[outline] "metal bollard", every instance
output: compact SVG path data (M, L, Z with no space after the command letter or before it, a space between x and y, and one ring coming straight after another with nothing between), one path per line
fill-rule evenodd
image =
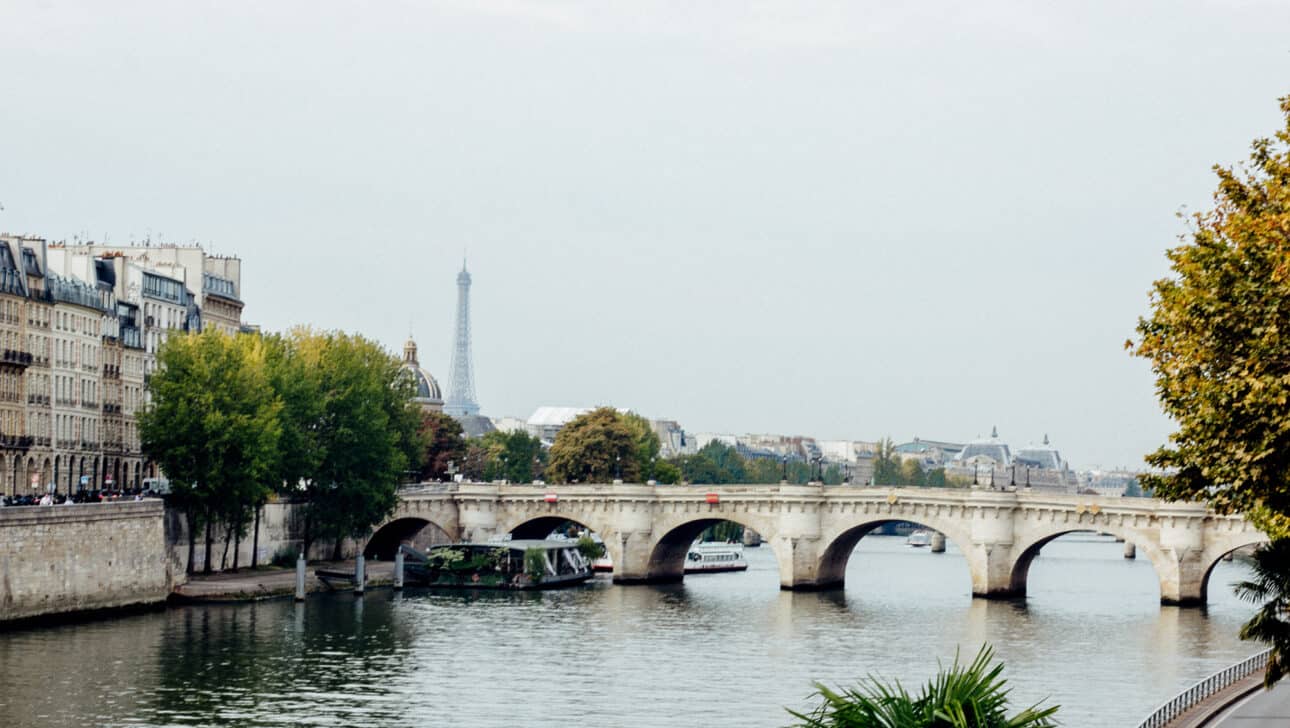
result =
M361 595L364 593L365 581L365 560L363 555L359 554L356 559L354 585L354 594Z
M946 550L946 539L943 533L937 532L932 533L930 548L931 553L944 553Z
M296 567L296 577L295 600L299 602L305 600L306 568L306 563L303 551L298 556Z
M395 555L393 585L394 590L402 590L404 585L404 554L401 546Z
M1136 559L1136 546L1131 542L1125 541L1123 549L1123 557L1126 559Z

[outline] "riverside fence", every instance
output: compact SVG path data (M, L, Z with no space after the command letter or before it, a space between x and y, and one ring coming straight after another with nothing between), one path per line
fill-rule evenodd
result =
M1266 668L1271 649L1267 649L1207 677L1184 690L1157 708L1152 714L1139 724L1138 728L1165 728L1176 718L1209 697L1239 681Z

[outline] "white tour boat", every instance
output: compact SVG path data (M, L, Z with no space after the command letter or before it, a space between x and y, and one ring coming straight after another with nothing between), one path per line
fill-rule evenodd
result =
M701 573L715 573L747 570L748 564L743 555L742 545L738 544L711 542L695 542L687 553L684 570L684 574Z
M925 547L930 545L931 541L931 535L928 531L919 529L912 532L907 538L907 545L913 547Z

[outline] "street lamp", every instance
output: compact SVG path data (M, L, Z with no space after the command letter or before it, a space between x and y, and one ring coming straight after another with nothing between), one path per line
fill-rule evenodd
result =
M781 457L783 468L783 481L787 483L787 467L788 457L786 454Z
M615 455L616 465L616 479L621 481L621 455Z

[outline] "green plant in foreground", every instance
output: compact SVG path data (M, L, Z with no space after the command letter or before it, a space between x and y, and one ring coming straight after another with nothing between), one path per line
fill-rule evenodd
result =
M1259 605L1259 609L1249 621L1242 626L1239 637L1244 640L1256 640L1267 644L1272 648L1264 678L1264 686L1270 688L1290 671L1290 539L1282 538L1255 549L1252 562L1252 579L1234 584L1235 592L1241 599Z
M1058 725L1051 717L1059 706L1041 708L1037 703L1011 717L1007 717L1009 688L1001 677L1003 663L993 664L993 649L984 645L969 665L960 665L958 653L950 669L942 667L917 696L912 696L898 683L889 685L872 676L867 677L857 687L835 692L819 682L815 686L822 703L810 713L788 712L800 721L793 728L1051 728Z

